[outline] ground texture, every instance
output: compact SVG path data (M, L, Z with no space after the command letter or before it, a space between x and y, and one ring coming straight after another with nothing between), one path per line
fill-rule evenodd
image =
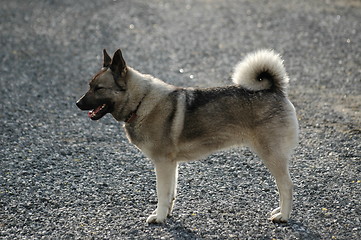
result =
M50 1L1 1L0 8L0 196L0 239L270 239L361 239L361 164L360 160L361 90L361 3L357 0L253 1L249 0L201 1L132 0ZM295 184L294 207L292 218L288 224L275 224L267 220L269 211L277 206L277 193L273 179L257 157L247 149L235 149L214 154L202 161L184 164L180 166L179 195L173 215L164 225L147 225L145 219L156 206L155 177L152 165L137 149L128 143L119 123L108 116L97 122L90 121L85 114L76 108L75 101L86 91L88 80L101 67L103 47L112 52L121 47L129 65L176 85L205 87L229 84L233 66L248 52L261 48L271 48L282 54L290 78L289 97L296 107L300 124L300 143L292 159L291 174Z

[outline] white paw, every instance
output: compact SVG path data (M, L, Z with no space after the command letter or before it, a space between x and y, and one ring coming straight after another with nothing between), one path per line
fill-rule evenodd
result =
M281 208L279 207L275 209L271 212L270 216L271 215L272 216L278 213L280 213Z
M166 218L167 217L161 217L156 214L152 214L147 218L146 222L149 223L164 223Z
M285 216L280 212L277 213L272 215L269 219L270 220L276 223L286 223L288 220L288 216Z

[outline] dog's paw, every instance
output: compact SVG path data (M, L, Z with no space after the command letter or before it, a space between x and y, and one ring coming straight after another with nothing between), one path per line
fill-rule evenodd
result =
M279 212L274 214L268 219L274 222L275 223L286 223L288 220L288 216L284 216L281 212ZM277 210L279 209L275 209L272 213L276 210Z
M152 214L147 218L146 222L151 224L154 223L158 224L160 223L164 223L166 218L167 217L161 217L155 213L154 215L154 213Z
M280 213L281 209L280 207L279 207L275 209L269 214L272 216L278 214L276 213Z

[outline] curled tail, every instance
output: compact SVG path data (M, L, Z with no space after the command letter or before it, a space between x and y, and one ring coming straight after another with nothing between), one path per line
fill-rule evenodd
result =
M232 78L234 83L238 84L247 89L254 91L264 90L269 89L275 91L279 91L286 92L286 88L288 84L289 80L288 76L283 65L283 61L280 56L271 50L260 50L258 51L247 55L244 60L237 64L234 70Z

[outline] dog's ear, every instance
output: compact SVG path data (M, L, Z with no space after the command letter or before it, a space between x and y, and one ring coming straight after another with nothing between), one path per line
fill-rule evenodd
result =
M110 67L110 68L112 71L114 78L116 82L121 88L126 89L126 81L127 67L124 59L123 58L120 48L114 54Z
M126 74L127 70L125 61L124 60L120 49L118 49L114 54L110 67L113 72L118 73L119 73L120 77L124 78Z
M106 51L106 49L103 49L104 60L103 61L103 67L109 68L108 67L110 66L111 62L111 58Z

